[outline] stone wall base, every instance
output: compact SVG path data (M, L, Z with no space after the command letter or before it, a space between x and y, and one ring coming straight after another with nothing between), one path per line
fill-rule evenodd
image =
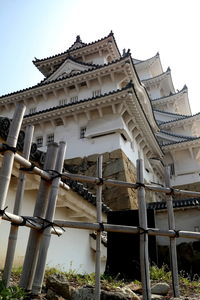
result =
M109 179L114 179L123 181L134 182L136 181L136 171L135 167L132 163L123 152L123 151L119 149L112 152L103 153L103 177ZM105 204L109 206L112 210L135 209L137 208L136 191L129 188L124 188L117 186L103 186L103 200ZM91 176L96 176L96 163L98 154L94 154L83 158L79 157L71 159L65 161L65 166L66 170L72 173L76 173ZM96 193L95 186L91 184L86 184L87 187L91 192Z

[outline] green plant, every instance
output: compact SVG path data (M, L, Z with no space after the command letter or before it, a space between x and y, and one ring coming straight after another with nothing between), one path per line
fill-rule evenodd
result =
M3 281L0 281L0 300L18 300L22 299L26 296L28 295L23 289L17 286L6 287Z
M159 268L155 265L150 267L150 278L153 280L162 280L167 281L171 280L171 272L167 271L167 267L163 265L161 268Z

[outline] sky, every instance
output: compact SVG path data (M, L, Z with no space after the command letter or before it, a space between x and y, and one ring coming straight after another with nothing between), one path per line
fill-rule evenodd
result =
M200 111L199 87L200 59L200 23L199 10L200 4L199 0L113 0L0 0L0 95L2 95L35 85L43 79L43 75L39 72L33 64L34 56L40 59L66 51L74 42L78 34L84 43L88 43L106 37L112 29L120 51L130 48L132 57L143 60L150 58L159 52L164 71L170 66L175 89L180 90L186 84L188 88L192 114Z

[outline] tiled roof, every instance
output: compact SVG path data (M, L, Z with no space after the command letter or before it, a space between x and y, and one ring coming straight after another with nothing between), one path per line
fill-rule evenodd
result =
M80 72L82 73L76 74L68 75L61 77L63 78L58 78L49 82L44 82L48 78L46 78L39 83L31 87L27 88L14 92L10 93L0 96L0 100L1 99L5 97L12 96L12 95L27 91L42 86L47 85L51 83L60 81L64 80L68 78L72 78L81 75L79 74L84 74L88 72L90 72L93 70L89 69L91 70L87 70ZM93 65L91 66L95 66L94 70L97 69L103 68L124 60L125 59L131 55L129 54L127 54L127 55L111 62L111 63L100 65Z
M69 47L68 51L71 50L78 42L80 44L79 48L85 46L86 44L87 43L83 43L79 35L76 37L76 38L75 42ZM77 49L76 47L75 49Z
M71 189L76 192L89 202L95 206L96 206L96 195L92 194L83 184L73 180L68 179L63 181L72 188ZM108 206L103 203L102 204L102 208L103 212L107 213L108 211L112 211L111 210Z
M174 200L173 203L173 207L176 208L183 207L200 206L200 199L198 198L191 198L187 199L179 200ZM151 202L153 203L148 203L147 206L148 209L153 209L158 210L163 209L167 209L167 205L166 202Z
M87 102L100 98L106 97L110 95L113 95L130 88L131 86L129 83L127 86L121 89L119 89L97 96L85 99L78 100L77 102L69 103L63 105L51 107L47 109L45 109L41 111L35 112L31 114L25 115L24 118L27 118L36 115L42 114L48 112L57 110L61 108L67 107L74 106L81 103Z
M76 181L65 179L67 180L61 180L63 181L70 186L70 188L76 192L89 202L94 205L96 206L96 196L90 192L89 191L88 189L84 187L84 185ZM43 165L45 159L46 153L41 151L37 149L37 145L33 142L31 149L30 158L32 161L37 162L40 166ZM8 118L0 117L0 137L4 140L6 140L11 122ZM17 144L17 149L18 151L22 151L24 142L25 135L24 131L20 131L20 132ZM111 210L108 206L102 203L102 211L106 213Z
M142 63L147 62L153 59L154 58L160 57L159 56L159 52L157 52L156 55L153 56L145 60L134 59L133 57L134 62L135 60L134 64L136 65Z
M152 80L153 80L167 74L167 73L171 71L169 67L166 71L167 72L164 72L156 76L146 79L141 80L142 82L146 82Z
M192 137L189 139L187 139L179 141L175 141L163 144L162 147L168 146L171 145L179 144L192 141L196 140L200 140L200 137Z
M65 61L69 59L74 62L81 65L91 67L89 70L96 68L101 65L87 63L83 62L81 62L72 57L73 56L68 55L63 62L60 63L48 76L43 79L40 83L48 80L49 77L60 68L60 67L64 62Z
M195 138L192 136L187 136L178 134L165 131L162 130L159 132L170 136L181 138L183 138L185 140L192 140Z
M174 115L182 117L190 117L190 115L184 115L172 112L168 112L156 109L154 109L154 111L159 112L166 114Z
M62 55L63 55L76 50L77 49L70 50L70 49L73 45L69 48L69 49L61 53L41 59L36 59L32 62L35 64L38 64L36 63L40 62L50 59L61 56ZM83 43L83 46L80 48L83 48L94 44L98 42L102 41L106 39L110 36L112 36L115 42L116 43L113 32L111 31L106 37L102 38L90 43ZM117 49L120 55L121 57L121 55L117 46L117 43L116 45Z
M181 93L182 93L182 92L187 90L187 86L185 84L184 86L181 90L176 93L172 93L172 91L169 95L157 98L153 99L151 99L152 102L157 101L164 99L168 99L167 98L175 96Z

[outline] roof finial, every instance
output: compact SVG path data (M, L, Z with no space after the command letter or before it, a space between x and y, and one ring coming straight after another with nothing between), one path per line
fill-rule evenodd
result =
M112 36L113 35L113 31L111 30L109 34L109 36Z
M82 41L79 34L78 36L77 34L76 38L76 42L80 42L81 44Z
M169 66L167 69L167 72L170 72L171 70L171 68Z

